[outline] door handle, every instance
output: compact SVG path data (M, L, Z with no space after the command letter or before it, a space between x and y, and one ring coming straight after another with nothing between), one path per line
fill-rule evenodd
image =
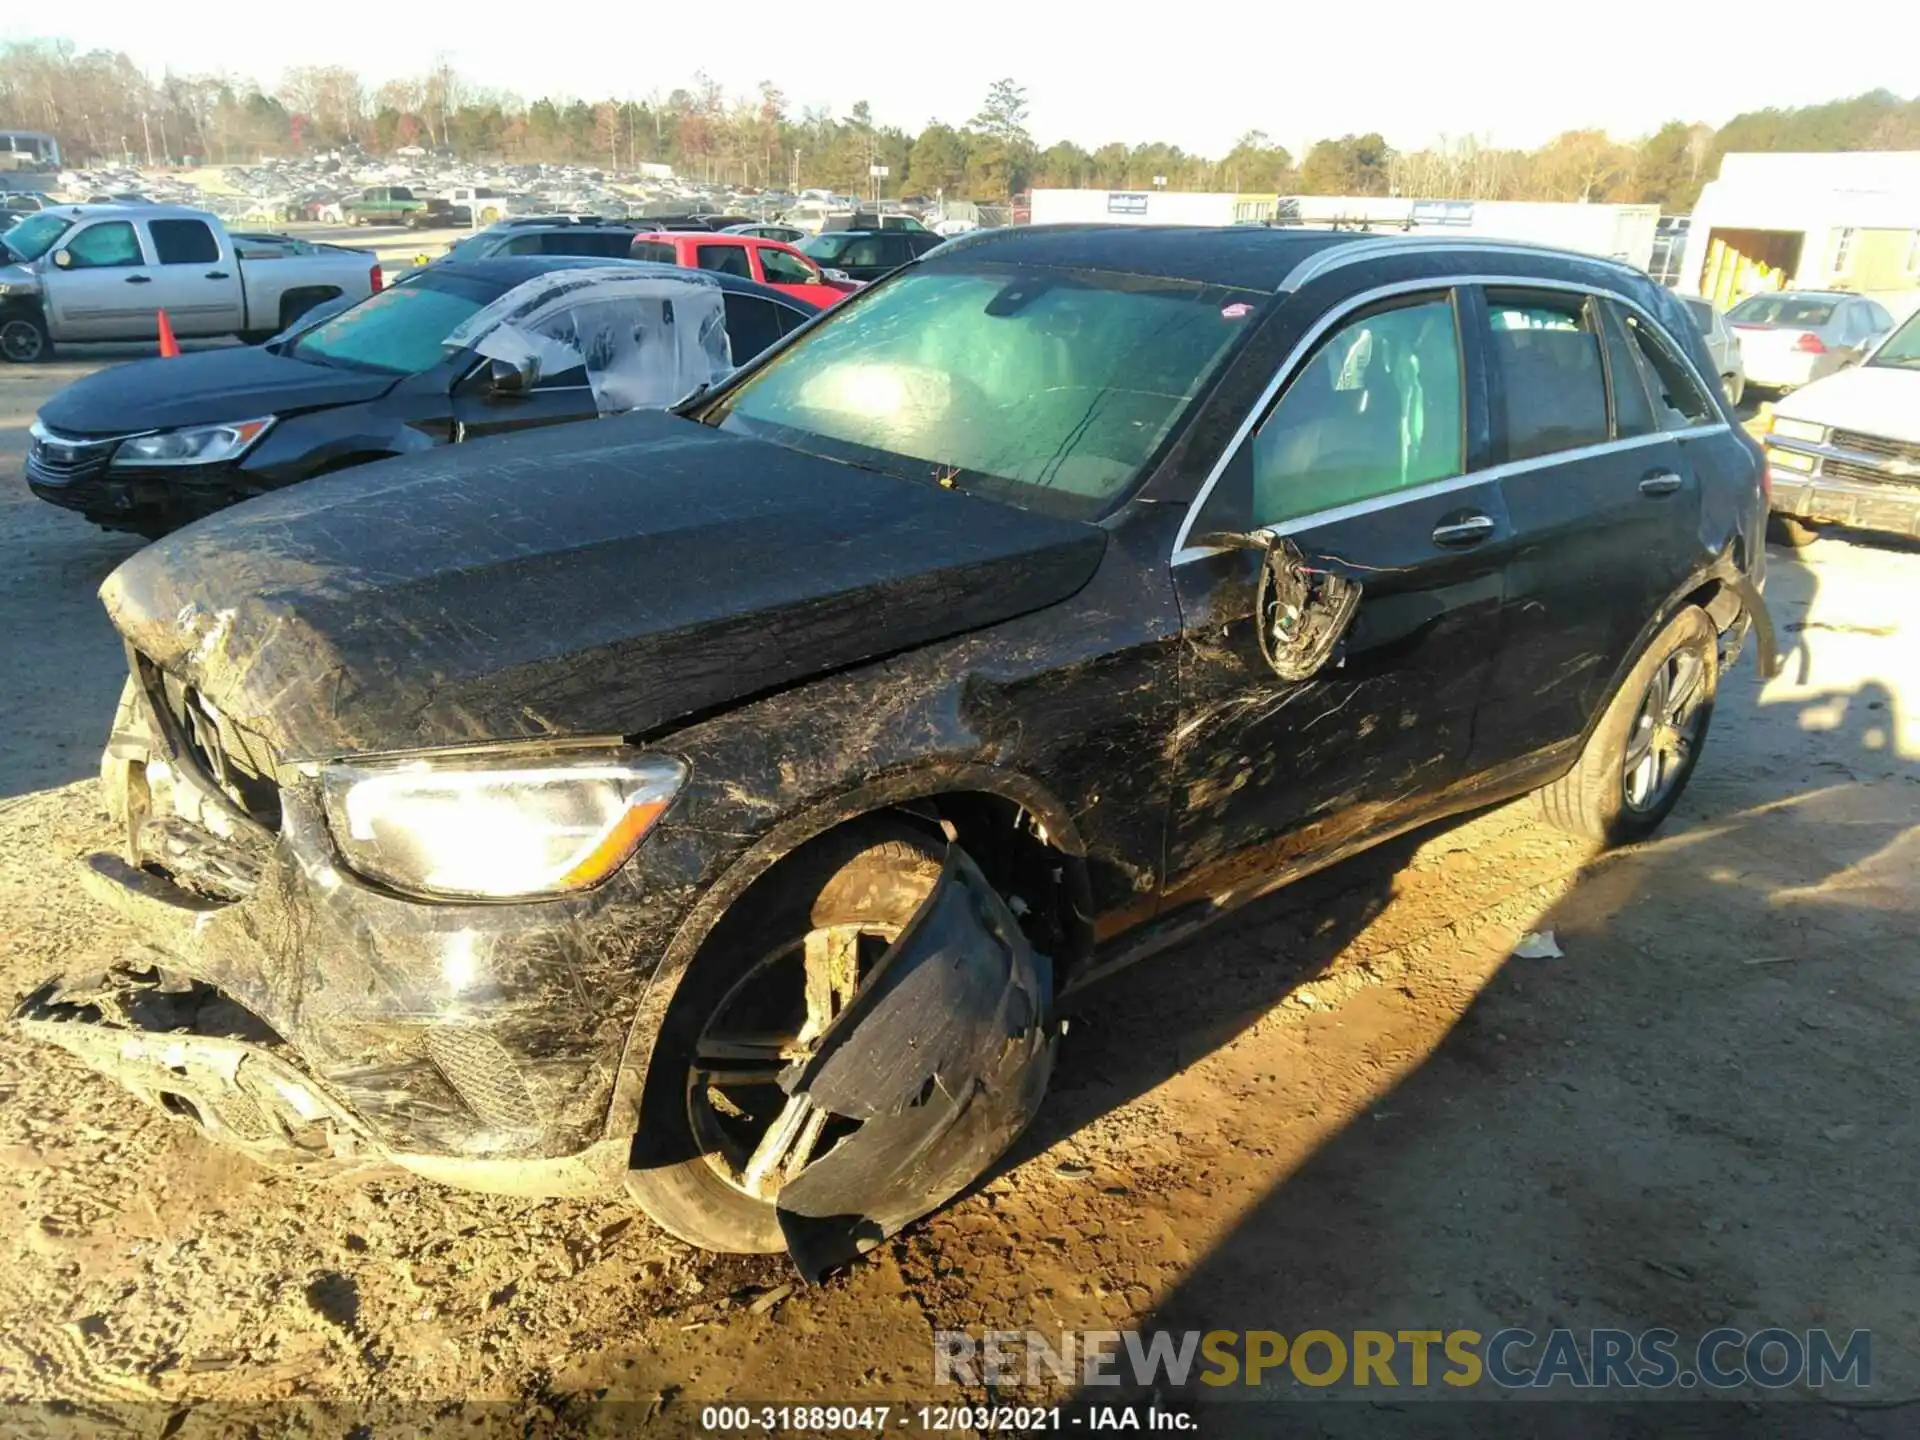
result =
M1679 490L1683 483L1682 477L1672 471L1657 471L1646 476L1639 483L1639 489L1645 496L1656 497L1671 494Z
M211 280L222 280L230 278L229 272L217 271L206 272L203 278Z
M1458 547L1479 543L1496 529L1496 520L1484 514L1471 514L1460 519L1437 526L1432 533L1432 540L1436 545Z
M124 283L135 284L146 284L151 283L151 277L140 275L125 277Z

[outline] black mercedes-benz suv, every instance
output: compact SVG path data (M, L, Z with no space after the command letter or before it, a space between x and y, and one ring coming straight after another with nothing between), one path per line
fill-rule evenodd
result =
M1627 266L1537 248L1292 230L1031 228L982 234L901 270L678 408L403 457L306 484L188 527L123 563L102 590L133 667L103 765L124 848L90 859L91 890L135 918L143 946L119 971L49 981L20 1006L18 1023L259 1156L380 1155L454 1183L541 1193L626 1192L675 1235L720 1250L788 1249L814 1275L945 1201L990 1166L1041 1103L1056 1043L1055 994L1302 874L1431 819L1536 789L1552 822L1606 843L1643 838L1664 820L1701 757L1718 678L1764 619L1761 453L1731 418L1679 302Z

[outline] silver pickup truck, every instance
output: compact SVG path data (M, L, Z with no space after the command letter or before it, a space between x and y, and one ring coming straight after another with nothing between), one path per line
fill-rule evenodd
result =
M337 297L363 298L379 285L379 263L370 252L270 236L230 234L216 215L188 208L152 205L74 205L40 211L0 235L0 358L20 364L47 359L55 343L150 340L158 336L157 312L166 311L173 334L181 338L235 335L253 342L276 334L314 306Z

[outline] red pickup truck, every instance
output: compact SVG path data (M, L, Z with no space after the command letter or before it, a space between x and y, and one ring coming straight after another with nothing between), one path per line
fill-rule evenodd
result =
M629 255L634 259L728 273L762 283L824 309L861 287L856 281L830 279L814 261L784 242L733 234L677 231L638 234Z

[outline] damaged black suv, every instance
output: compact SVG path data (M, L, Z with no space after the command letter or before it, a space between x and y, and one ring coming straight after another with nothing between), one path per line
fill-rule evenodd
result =
M188 528L125 562L102 591L133 669L103 766L123 851L91 858L89 887L137 921L142 948L111 973L53 978L21 1005L18 1022L258 1157L382 1156L453 1184L545 1194L625 1191L676 1236L717 1250L789 1250L814 1275L950 1198L992 1164L1041 1103L1055 1047L1055 995L1316 867L1433 818L1539 789L1549 820L1605 843L1643 838L1668 814L1700 756L1718 679L1755 627L1766 667L1762 457L1725 410L1700 340L1677 301L1628 266L1528 247L1303 231L1032 227L956 241L868 290L675 411L581 424L374 465L258 500Z

